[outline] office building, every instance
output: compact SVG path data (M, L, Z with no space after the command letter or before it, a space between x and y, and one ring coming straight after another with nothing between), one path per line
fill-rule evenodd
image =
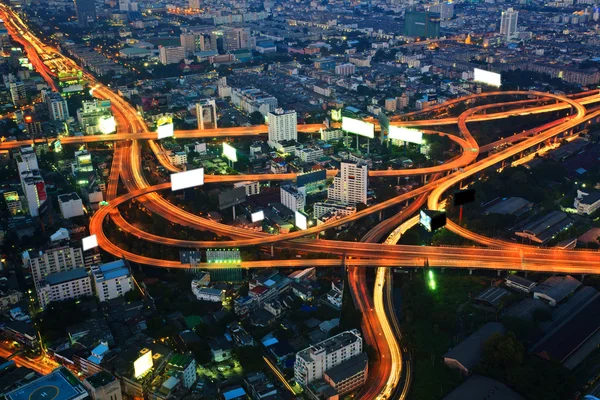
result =
M32 276L35 287L37 288L39 284L46 276L60 272L69 270L80 267L84 265L83 253L81 248L67 245L62 245L59 243L53 243L48 248L38 251L25 251L22 255L23 266L31 271Z
M281 203L286 207L292 211L303 211L305 206L305 201L306 195L304 187L297 187L294 185L282 185L280 188Z
M428 12L422 12L411 10L407 10L405 14L405 20L404 35L411 37L438 38L440 35L440 19L439 14L436 14Z
M294 375L296 382L305 387L313 381L323 378L325 372L361 354L363 350L363 341L360 333L356 330L349 330L341 333L305 349L296 354L296 361L294 367Z
M355 205L359 203L367 204L368 168L366 164L361 162L357 163L352 163L342 162L340 170L334 178L334 182L328 189L328 199L338 202L344 205Z
M90 27L95 25L97 17L96 12L95 0L74 0L78 25L85 28Z
M44 97L48 108L49 114L51 119L55 121L64 121L69 118L69 114L66 99L58 93L54 92L47 92Z
M207 129L217 129L217 108L216 103L214 99L201 99L196 105L196 113L198 124L198 129L202 130Z
M269 146L274 147L276 142L277 143L284 141L297 141L297 115L295 111L285 111L282 109L278 109L268 113L268 140Z
M260 193L260 183L257 181L241 181L243 182L238 182L234 183L234 188L243 187L244 187L246 192L246 196L250 196L255 195Z
M182 46L159 46L159 60L161 64L166 65L172 64L179 63L185 58L185 48Z
M105 371L101 371L86 378L83 382L83 386L86 387L91 396L92 400L122 400L121 386L119 380L117 379L111 374Z
M453 18L454 14L454 4L451 2L443 2L432 5L429 9L430 12L439 14L441 20L448 20Z
M221 36L223 40L223 50L229 52L241 49L252 49L256 47L256 40L251 34L250 28L232 28L223 30Z
M107 133L109 129L106 124L112 120L114 123L114 117L112 117L111 106L111 100L103 100L95 99L88 101L82 101L82 108L77 110L77 119L82 131L87 134L91 135L101 133Z
M22 189L27 201L27 205L28 211L31 216L38 216L40 207L47 201L47 196L45 183L41 176L38 166L37 157L33 147L29 146L22 146L15 155Z
M50 302L60 301L93 295L91 281L86 268L76 268L69 270L49 275L40 281L37 290L38 298L40 306L43 310Z
M101 303L103 302L123 296L128 292L133 290L133 282L130 270L125 261L123 259L99 265L98 267L92 267L92 274L96 295Z
M594 191L584 192L578 189L576 198L574 201L574 206L579 214L585 214L590 215L596 212L600 207L600 191Z
M63 218L66 219L84 215L84 211L82 201L78 194L74 192L72 193L59 195L58 198L59 207Z
M512 8L508 8L507 10L502 12L501 15L500 33L506 40L510 40L511 38L515 37L517 33L518 15L518 11L516 11Z

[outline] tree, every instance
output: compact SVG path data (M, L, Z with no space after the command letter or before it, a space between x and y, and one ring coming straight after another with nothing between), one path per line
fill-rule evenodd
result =
M257 111L255 111L250 114L250 123L253 125L257 125L264 124L264 117L261 112Z
M505 335L497 334L492 335L483 345L483 352L479 367L485 375L493 377L497 379L506 380L511 370L521 365L524 360L524 347L522 343L518 341L515 335L511 332Z
M258 371L262 370L264 366L264 362L262 356L258 347L250 346L245 346L243 347L238 347L235 351L238 360L243 368L245 373Z

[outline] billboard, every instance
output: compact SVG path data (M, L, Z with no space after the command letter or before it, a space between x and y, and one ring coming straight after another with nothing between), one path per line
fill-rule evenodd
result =
M219 209L222 210L242 203L246 201L246 191L245 187L239 187L231 190L226 191L219 194Z
M82 245L83 251L86 251L90 249L94 248L98 246L97 236L96 235L92 235L82 239Z
M340 109L332 109L331 112L331 119L334 121L339 122L341 119L342 121L342 110Z
M172 191L175 191L202 185L204 184L204 168L199 168L178 173L174 173L170 175L172 188Z
M223 142L223 156L233 162L237 162L237 153L235 148L227 143Z
M379 112L378 116L378 120L380 124L382 130L389 132L390 124L389 118L383 112Z
M420 218L419 222L427 231L432 232L446 225L446 213L441 211L427 210L420 210Z
M486 84L491 86L500 87L501 85L501 74L477 68L474 68L474 81Z
M298 211L295 211L295 224L298 228L302 230L306 230L308 227L308 223L306 215L305 215Z
M152 351L145 349L148 351L134 361L134 375L136 379L143 375L153 367Z
M342 117L342 130L358 135L370 138L374 138L374 124L351 118L346 117Z
M476 201L475 200L475 189L466 189L464 190L460 190L454 193L453 200L454 207L455 206L461 206L468 203Z
M104 134L108 134L112 133L116 131L116 122L114 116L103 116L99 118L99 122L98 124L100 132Z
M264 213L261 209L261 211L258 211L251 214L251 222L253 223L264 220Z
M168 137L174 136L174 130L173 121L171 116L161 116L156 123L157 128L156 130L158 139L162 139Z
M389 129L388 139L394 139L401 140L406 142L413 143L421 145L423 142L423 132L419 130L396 126L390 126Z

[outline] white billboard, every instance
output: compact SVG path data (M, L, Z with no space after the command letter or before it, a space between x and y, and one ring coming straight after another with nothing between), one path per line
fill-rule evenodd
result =
M172 191L175 191L202 185L204 184L204 168L199 168L178 173L174 173L170 175L172 187Z
M153 367L152 351L148 350L147 352L137 359L134 363L134 375L136 379L143 375L149 370Z
M82 245L83 251L86 251L90 249L94 248L98 246L97 236L96 235L92 235L82 239Z
M223 142L223 156L233 162L237 162L237 153L235 148L227 143Z
M116 122L114 116L102 116L104 117L100 117L98 124L99 129L101 133L105 134L109 134L116 131Z
M374 124L373 124L359 120L346 117L342 117L342 130L355 134L366 137L370 138L374 138Z
M486 84L491 86L500 87L501 85L501 76L499 73L495 73L490 71L474 68L474 81Z
M161 139L174 136L174 127L172 123L168 124L164 125L158 126L156 131L157 133L157 139Z
M425 227L426 230L430 232L432 231L431 227L431 223L432 221L430 216L426 214L422 209L420 212L420 217L419 221L421 225Z
M421 145L423 142L423 132L419 130L414 129L410 129L403 127L394 126L390 126L388 135L389 139L395 139L417 144Z
M295 211L295 224L298 228L302 230L306 230L308 226L308 224L307 217L303 214L298 211Z
M261 209L261 211L258 211L251 214L251 219L252 223L253 223L264 220L264 213Z

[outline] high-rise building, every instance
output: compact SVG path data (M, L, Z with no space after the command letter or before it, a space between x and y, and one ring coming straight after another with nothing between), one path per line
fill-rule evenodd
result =
M59 242L50 244L47 248L37 251L25 251L22 255L22 260L24 267L30 269L34 284L37 288L39 284L46 276L60 272L84 266L83 249Z
M17 106L25 104L27 101L26 93L26 89L24 83L19 81L20 82L9 82L9 89L13 105Z
M296 354L296 361L294 367L294 374L296 382L304 386L306 386L315 380L322 379L325 372L361 354L363 350L363 341L359 332L356 329L347 331L341 333L305 349Z
M335 67L335 73L338 75L346 76L351 75L355 73L356 67L354 64L348 63L343 63L345 64L340 64Z
M23 192L27 200L28 209L31 216L38 216L40 207L47 199L47 195L44 181L41 176L38 167L37 157L35 152L31 146L22 146L17 154L15 154L20 179Z
M81 27L90 27L95 25L97 17L96 14L96 9L95 0L74 0L78 24Z
M48 303L89 296L93 295L90 277L86 269L82 267L49 275L40 281L38 288L38 298L41 308L45 309Z
M58 93L54 92L46 92L44 95L46 103L48 107L49 114L51 119L57 121L63 121L69 118L69 114L66 99Z
M232 51L240 49L245 49L252 48L256 47L256 43L255 38L252 37L250 28L239 27L241 28L231 28L223 30L223 51Z
M269 146L274 147L275 143L292 140L297 141L297 112L292 110L285 111L282 109L277 109L268 113L268 140Z
M407 10L405 13L405 23L404 32L405 36L414 37L437 38L440 36L440 18L438 14L427 12L423 12L412 10Z
M75 192L66 194L62 194L58 196L58 202L61 213L63 219L68 219L79 216L83 216L84 212L82 201L78 194Z
M202 130L207 129L217 129L217 108L216 103L214 99L201 99L196 105L196 113L198 124L198 129Z
M328 189L328 199L336 201L344 205L355 205L359 203L367 204L368 168L366 164L362 163L352 163L342 162L340 170L334 178L334 182Z
M201 5L201 1L199 0L189 0L188 5L189 3L189 8L194 9L200 9Z
M159 49L159 61L164 65L174 64L182 61L185 57L185 48L182 46L161 46Z
M429 8L429 12L436 13L440 14L440 19L443 20L448 20L453 18L454 14L454 4L450 2L439 2L441 3L434 4Z
M502 12L501 15L500 34L504 36L508 41L517 34L518 15L518 11L516 11L512 8L508 8L507 10Z
M284 206L292 211L303 211L305 206L306 191L304 187L297 187L294 185L282 185L280 188L280 198L281 202Z
M119 10L125 12L134 12L138 11L138 3L134 1L128 0L119 0Z

